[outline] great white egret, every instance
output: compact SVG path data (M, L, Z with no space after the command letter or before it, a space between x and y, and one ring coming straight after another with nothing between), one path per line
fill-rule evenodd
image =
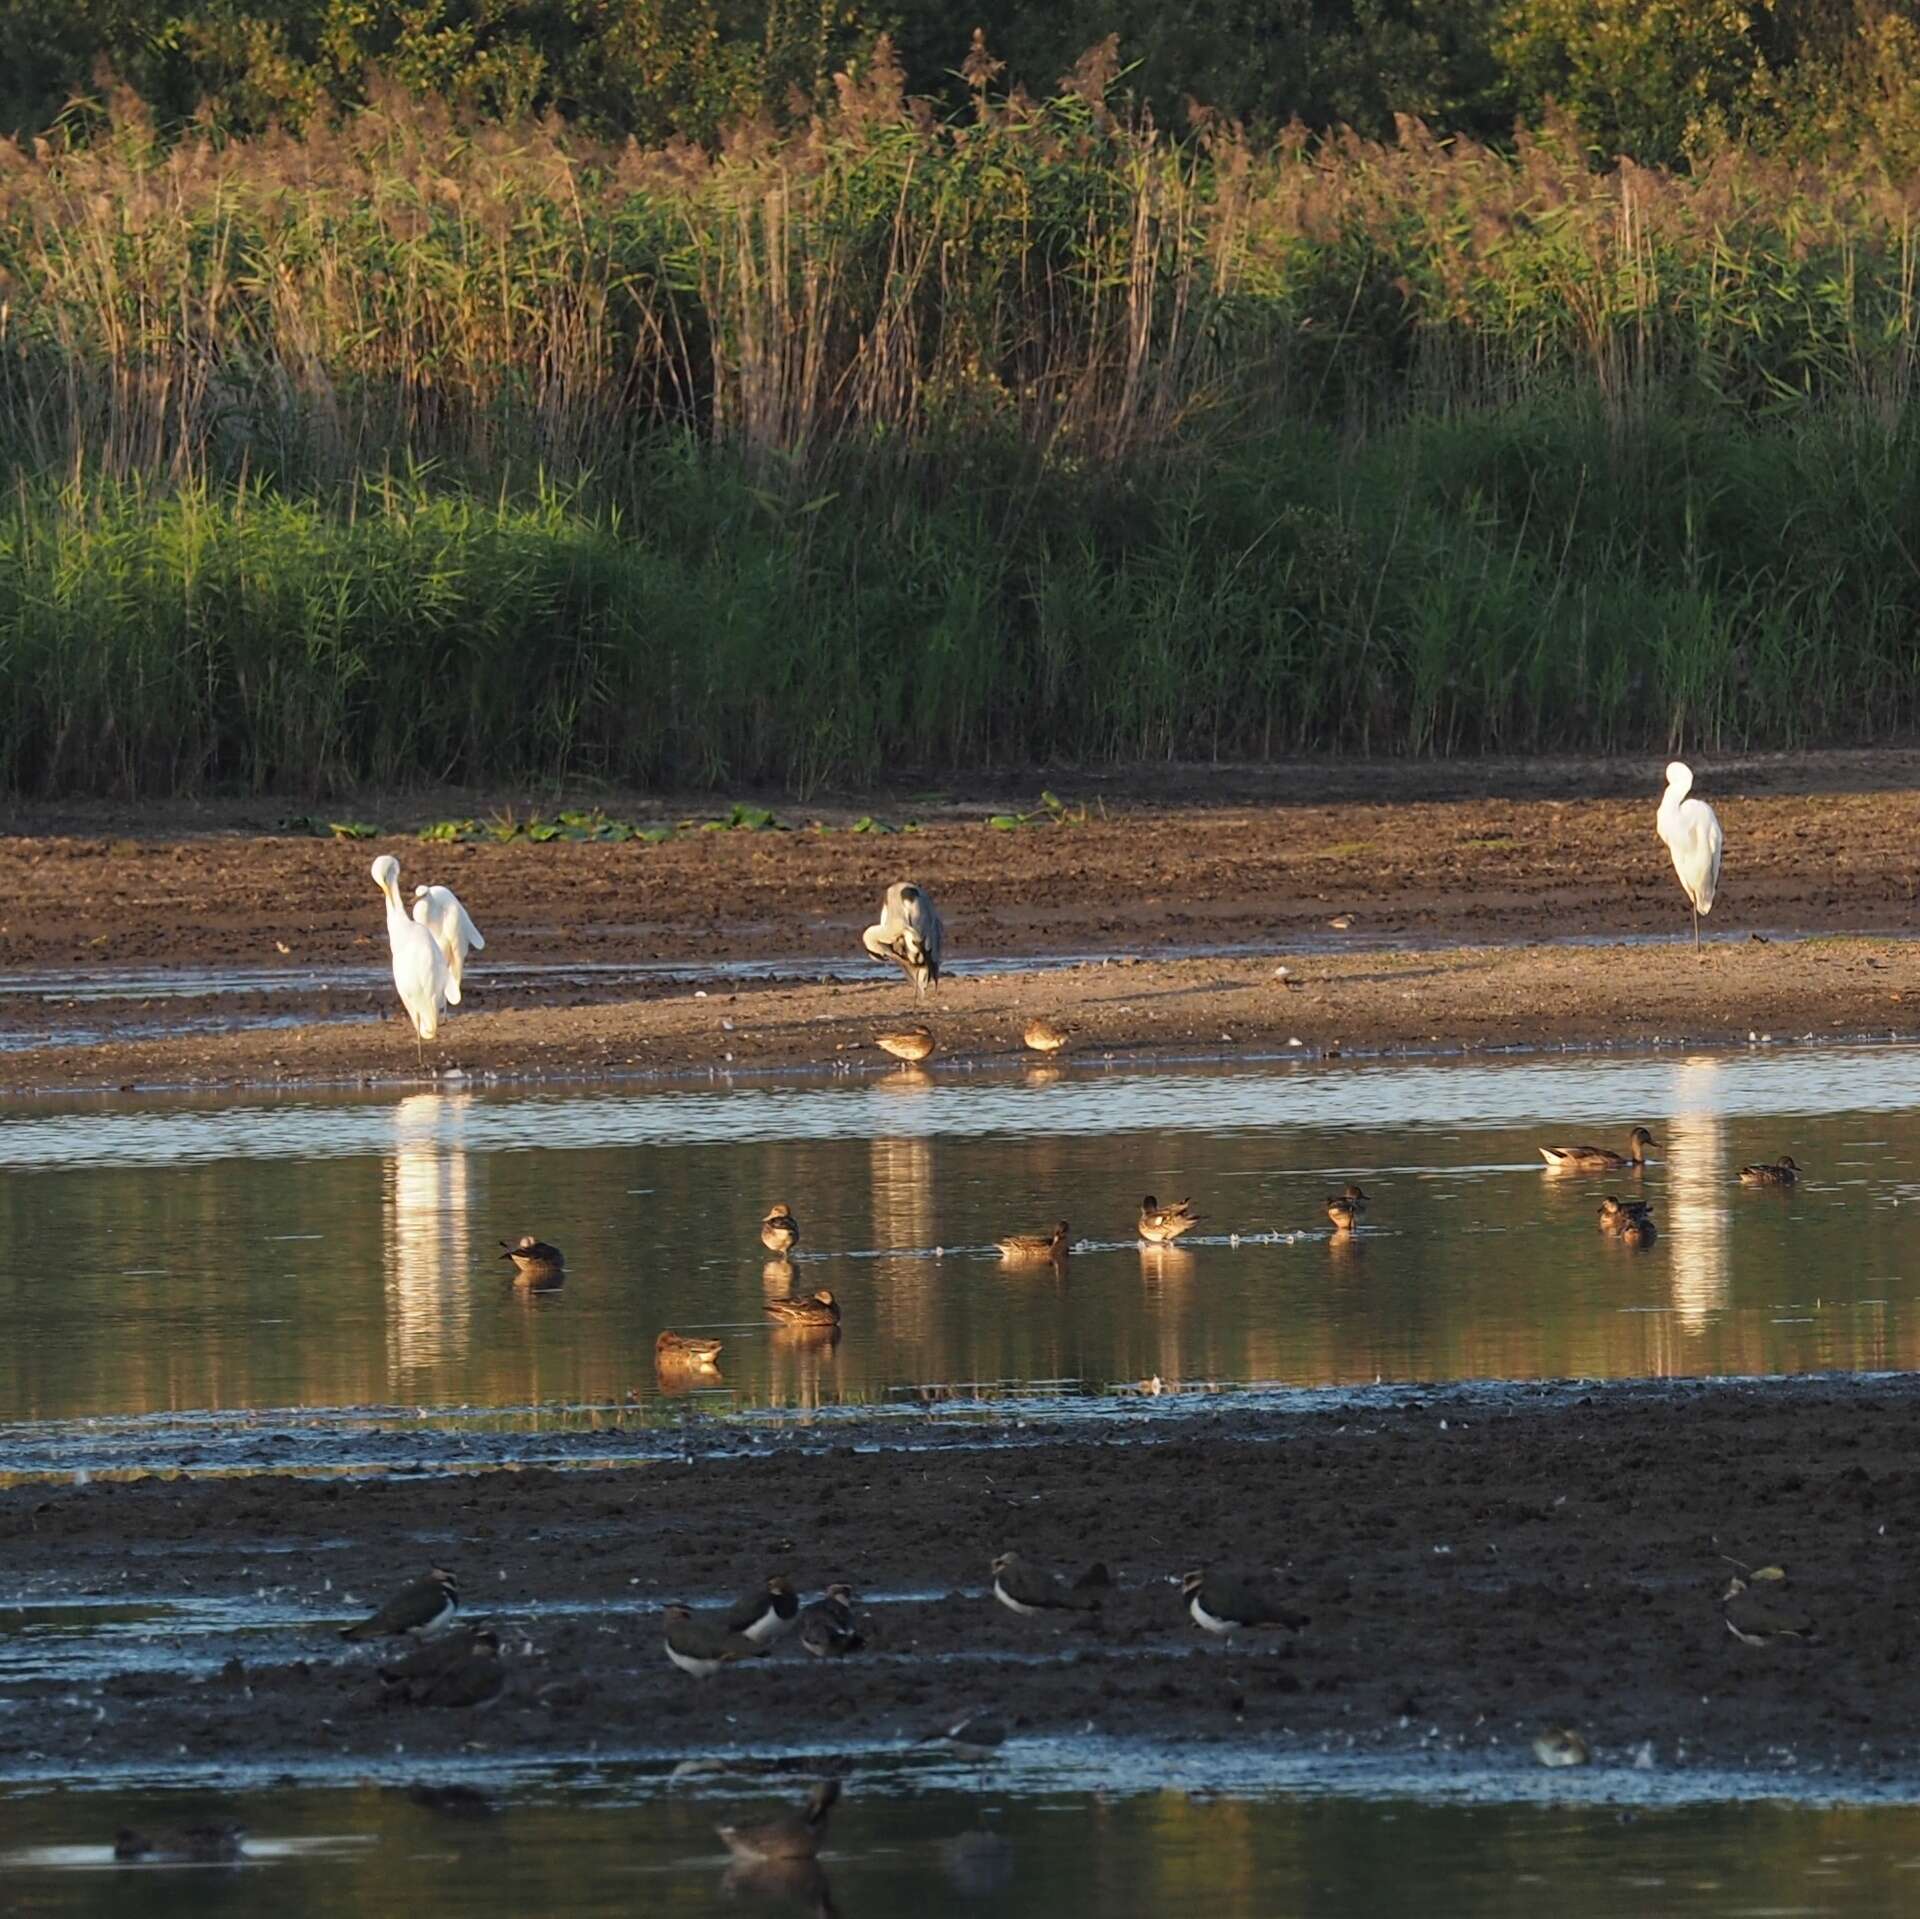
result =
M437 1037L439 1018L446 999L447 976L445 957L429 930L408 917L399 892L399 863L392 855L382 855L372 863L370 873L384 895L393 974L398 995L413 1025L423 1061L423 1042Z
M412 918L427 929L444 955L446 978L445 1002L457 1006L461 1000L461 978L467 952L484 950L486 943L460 901L450 888L438 884L416 886Z
M930 895L912 882L896 882L888 887L879 923L863 930L862 941L866 951L875 959L898 964L924 995L940 977L943 925Z
M1724 835L1713 808L1704 800L1689 797L1694 775L1687 764L1676 761L1666 766L1667 785L1657 812L1656 830L1670 852L1676 874L1693 908L1695 946L1699 947L1699 918L1711 912L1720 873Z

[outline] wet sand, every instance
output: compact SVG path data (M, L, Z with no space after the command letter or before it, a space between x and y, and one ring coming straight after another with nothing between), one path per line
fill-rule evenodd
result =
M1302 1414L1245 1411L1085 1427L934 1428L903 1447L898 1429L694 1434L684 1458L631 1468L428 1478L177 1480L0 1490L0 1526L11 1596L212 1601L291 1611L294 1623L222 1637L147 1640L130 1666L105 1647L93 1672L0 1680L9 1773L209 1766L228 1776L386 1765L871 1750L914 1739L979 1706L1003 1716L1015 1739L1156 1739L1536 1768L1530 1741L1547 1724L1579 1730L1600 1765L1627 1766L1648 1742L1656 1768L1752 1767L1794 1791L1911 1778L1920 1694L1920 1617L1910 1553L1920 1514L1920 1393L1911 1381L1808 1381L1372 1394ZM374 1652L343 1647L335 1624L432 1563L457 1572L468 1620L493 1619L507 1641L504 1696L478 1711L397 1705L381 1694ZM658 1607L676 1598L711 1604L777 1569L810 1591L844 1578L861 1590L866 1652L813 1661L792 1642L707 1681L683 1676L661 1656ZM1185 1621L1171 1578L1190 1566L1253 1565L1309 1623L1213 1640ZM1099 1619L1017 1618L987 1596L989 1557L1009 1546L1070 1571L1101 1558L1118 1582ZM1785 1568L1773 1605L1807 1635L1749 1647L1728 1632L1720 1599L1737 1562Z
M500 810L498 795L356 802L333 811L396 829L379 839L339 842L274 834L275 806L13 809L0 848L0 967L9 973L145 968L190 989L192 968L263 968L276 990L167 994L78 1008L54 996L0 995L0 1086L20 1089L410 1080L422 1070L387 981L385 934L367 866L382 851L402 860L404 885L428 877L455 885L489 940L472 965L466 1002L426 1053L426 1070L513 1077L886 1065L870 1044L879 1029L925 1018L947 1060L1018 1055L1020 1030L1035 1013L1066 1021L1078 1055L1105 1058L1799 1038L1920 1033L1910 934L1920 879L1920 755L1887 752L1721 762L1701 774L1727 829L1727 864L1704 958L1682 948L1688 912L1652 826L1659 768L1639 763L1547 762L1160 772L1054 781L1086 822L995 831L985 814L1033 802L1032 783L834 806L779 805L787 832L683 832L665 844L420 844L421 823ZM1079 956L1071 968L950 976L928 1004L893 977L829 984L818 970L859 964L858 934L890 878L915 875L940 901L956 963ZM595 967L672 964L675 979L504 972L520 964ZM817 977L795 985L725 979L723 961L773 962ZM619 817L696 820L715 808L610 797ZM884 837L844 830L865 812L921 828ZM79 1028L103 1043L60 1043Z

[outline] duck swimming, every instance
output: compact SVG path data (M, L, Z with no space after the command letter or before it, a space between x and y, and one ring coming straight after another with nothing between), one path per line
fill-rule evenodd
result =
M821 1329L838 1327L841 1316L841 1308L831 1290L821 1289L806 1297L793 1297L767 1302L765 1311L788 1326Z
M800 1237L800 1224L785 1201L774 1205L762 1219L760 1235L763 1244L768 1250L780 1254L788 1253L797 1243Z
M1365 1202L1356 1203L1342 1194L1334 1194L1327 1199L1325 1208L1327 1216L1337 1233L1351 1233L1357 1228Z
M723 1344L720 1339L688 1336L667 1329L658 1335L655 1348L656 1364L693 1366L708 1368L714 1366Z
M1788 1186L1796 1183L1800 1170L1791 1155L1782 1155L1777 1162L1746 1165L1740 1168L1738 1177L1743 1184L1758 1186Z
M1058 1261L1065 1259L1071 1250L1069 1226L1064 1220L1057 1223L1050 1233L1009 1235L994 1242L1003 1257L1010 1260L1047 1258Z
M1631 1221L1651 1219L1650 1201L1638 1200L1621 1201L1616 1195L1607 1195L1597 1210L1600 1231L1616 1235L1622 1233Z
M565 1258L560 1249L531 1235L523 1235L516 1241L501 1241L502 1257L512 1262L518 1277L530 1279L550 1279L564 1272Z
M1550 1171L1643 1170L1646 1162L1646 1149L1661 1145L1644 1126L1636 1126L1628 1136L1628 1151L1623 1154L1588 1144L1540 1146L1538 1150Z

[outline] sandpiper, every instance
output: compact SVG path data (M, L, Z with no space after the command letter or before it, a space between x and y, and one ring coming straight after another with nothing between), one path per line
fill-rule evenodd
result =
M1023 1044L1029 1050L1045 1055L1055 1054L1066 1048L1070 1039L1069 1030L1045 1019L1036 1018L1028 1023L1023 1034Z
M922 1026L876 1034L874 1044L881 1050L909 1065L917 1064L932 1056L936 1049L936 1042L931 1030Z

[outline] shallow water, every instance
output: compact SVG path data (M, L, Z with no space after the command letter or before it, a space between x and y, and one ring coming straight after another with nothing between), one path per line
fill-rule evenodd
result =
M34 1913L159 1915L271 1909L289 1915L363 1911L510 1913L993 1911L1013 1919L1156 1913L1369 1915L1392 1912L1532 1919L1544 1908L1577 1919L1632 1912L1727 1916L1908 1911L1920 1875L1920 1811L1904 1806L1826 1807L1740 1802L1639 1809L1574 1802L1447 1804L1315 1794L1226 1798L1194 1790L1106 1793L1078 1784L1017 1796L985 1774L952 1770L905 1790L850 1781L819 1870L757 1881L730 1877L714 1823L767 1817L802 1796L804 1780L626 1781L585 1776L563 1795L523 1787L484 1820L431 1814L390 1786L237 1796L99 1793L0 1797L0 1873ZM235 1817L248 1825L250 1862L228 1867L115 1866L107 1856L118 1825L152 1829Z
M1324 1063L1137 1075L1096 1069L524 1094L448 1090L391 1098L216 1098L15 1105L0 1118L0 1224L13 1255L0 1289L10 1335L0 1350L0 1421L14 1424L264 1408L557 1408L671 1401L711 1408L947 1403L1035 1393L1064 1404L1157 1379L1168 1387L1872 1370L1920 1365L1920 1274L1909 1259L1920 1156L1920 1055L1903 1047L1421 1064ZM1636 1120L1652 1126L1665 1151L1645 1176L1547 1177L1535 1147L1558 1137L1618 1142ZM843 1336L832 1345L769 1331L766 1299L823 1285L843 1301ZM566 1248L566 1285L543 1295L512 1284L495 1242L524 1229ZM1146 1250L1131 1235L1140 1193L1193 1196L1206 1224L1180 1247ZM990 1240L1065 1216L1080 1246L1064 1270L1003 1265ZM723 1337L719 1377L657 1378L652 1342L663 1326ZM1595 1230L1594 1203L1615 1188L1652 1199L1662 1238L1637 1252ZM1351 1178L1375 1195L1362 1233L1336 1240L1321 1215L1324 1193ZM765 1257L756 1223L775 1198L792 1202L805 1234L792 1263ZM1809 1170L1793 1192L1743 1190L1734 1169L1788 1150Z

